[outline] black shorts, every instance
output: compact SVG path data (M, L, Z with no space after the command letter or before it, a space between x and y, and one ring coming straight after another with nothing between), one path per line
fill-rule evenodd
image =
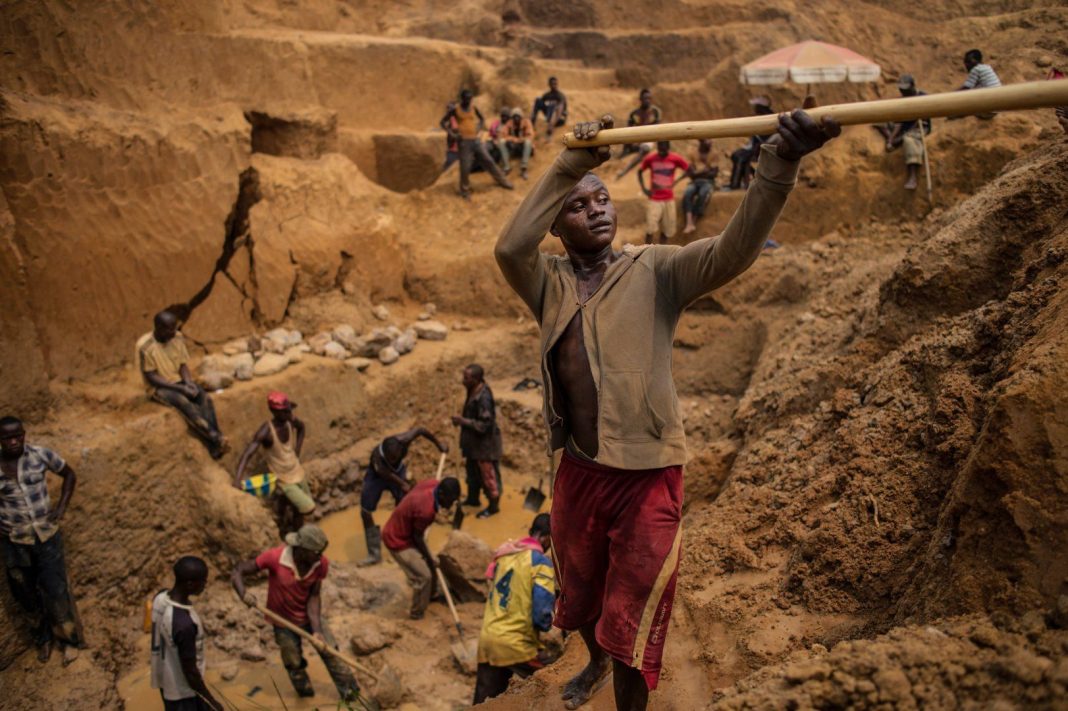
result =
M360 501L361 508L366 511L371 512L375 511L384 492L389 491L398 504L405 494L404 490L398 485L381 477L369 467L365 472Z

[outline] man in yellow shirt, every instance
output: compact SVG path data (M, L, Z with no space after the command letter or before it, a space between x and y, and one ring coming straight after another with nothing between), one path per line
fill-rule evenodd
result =
M550 546L550 514L540 514L534 519L527 538L504 543L497 550L487 572L490 585L479 642L477 678L473 704L478 704L505 691L512 676L527 677L543 665L540 655L539 632L548 632L552 623L556 591L553 564L545 552Z
M140 368L151 399L177 409L192 430L207 446L210 454L215 459L221 458L229 448L226 440L220 431L211 399L203 388L194 382L188 367L189 356L183 337L177 330L177 318L172 312L164 310L155 315L153 331L140 339L137 348Z

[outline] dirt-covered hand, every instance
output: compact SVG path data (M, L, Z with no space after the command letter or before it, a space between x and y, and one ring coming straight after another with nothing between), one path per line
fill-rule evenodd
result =
M779 123L778 133L767 142L776 146L778 155L787 160L796 160L820 148L828 141L840 135L841 127L833 118L825 117L819 124L805 111L797 109L792 112L778 115Z
M587 122L579 123L574 126L573 131L574 136L579 140L591 140L595 138L601 130L614 128L614 118L608 114L604 114L599 121ZM611 151L610 146L603 146L588 149L598 158L599 163L603 163L609 159L611 155Z
M257 605L257 598L251 593L246 593L242 599L242 601L249 607L254 609Z

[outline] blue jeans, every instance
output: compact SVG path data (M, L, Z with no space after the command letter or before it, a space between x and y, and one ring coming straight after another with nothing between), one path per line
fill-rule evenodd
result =
M33 633L34 643L39 646L51 641L54 634L67 644L81 646L68 584L61 533L57 532L44 543L37 539L31 544L13 543L8 537L0 538L0 545L8 583L14 598L33 621L34 627Z
M713 182L706 180L701 179L692 181L690 185L685 190L682 203L683 207L683 212L687 215L692 214L696 217L702 217L703 215L713 188Z

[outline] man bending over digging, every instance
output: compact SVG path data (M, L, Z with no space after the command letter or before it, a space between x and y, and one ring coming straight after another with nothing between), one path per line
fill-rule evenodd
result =
M609 148L564 150L519 207L497 242L495 255L505 277L540 323L545 394L544 410L552 449L564 449L555 481L551 523L560 592L555 624L565 630L579 630L589 650L590 663L563 687L563 698L569 710L584 704L612 670L616 704L618 709L644 709L659 677L666 633L675 590L681 540L682 468L687 456L681 415L670 370L674 328L685 306L736 277L756 260L794 184L801 158L841 132L834 120L818 124L802 110L780 116L778 134L762 147L756 177L723 234L685 245L625 246L621 252L613 249L617 214L604 183L589 171L609 158ZM614 124L607 115L601 121L576 125L575 136L586 140ZM548 231L563 242L566 258L540 253L538 247Z

